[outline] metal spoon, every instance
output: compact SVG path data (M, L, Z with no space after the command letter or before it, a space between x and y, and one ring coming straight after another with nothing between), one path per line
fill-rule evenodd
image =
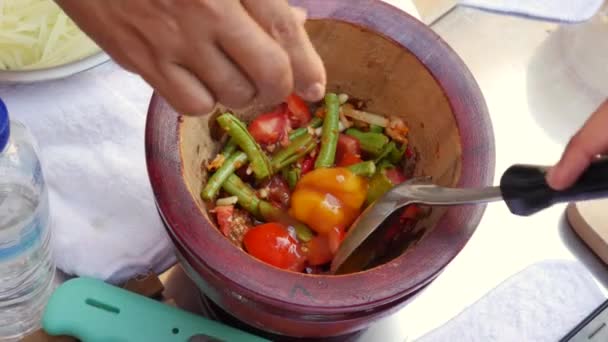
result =
M332 261L331 268L331 273L341 273L340 269L348 261L357 260L358 247L377 229L390 214L399 209L412 204L419 204L435 206L448 206L486 203L504 200L511 212L516 215L528 216L547 208L557 203L596 199L608 196L608 158L603 158L594 162L578 180L575 185L564 191L556 191L549 187L545 181L546 167L527 165L515 165L511 167L503 174L499 186L483 188L451 188L441 187L430 183L430 177L415 178L393 188L368 207L364 211L352 225ZM353 273L353 266L351 261L348 267L349 271Z

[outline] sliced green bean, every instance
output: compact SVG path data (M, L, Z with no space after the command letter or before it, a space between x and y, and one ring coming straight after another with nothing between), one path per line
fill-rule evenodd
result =
M362 150L375 156L380 155L385 145L389 143L389 138L383 134L379 133L368 132L364 132L354 128L350 128L345 131L346 134L355 137L360 143Z
M255 192L249 185L245 183L235 174L231 174L222 185L222 187L228 194L238 197L238 204L243 208L255 216L255 217L260 218L260 213L259 208L260 200L257 196Z
M384 159L378 163L376 169L378 170L382 170L392 168L396 166L391 163L391 162L385 159Z
M284 212L280 209L274 206L270 203L265 201L260 201L259 206L260 214L265 221L270 222L278 222L294 228L297 236L300 241L305 242L310 241L314 235L312 231L304 224L295 219L288 214Z
M293 190L295 187L300 177L301 173L301 169L297 167L293 167L288 170L287 169L283 169L288 171L285 172L285 178L291 190Z
M289 140L294 140L299 137L307 133L308 133L309 128L310 128L314 129L319 127L323 124L323 120L321 118L315 117L309 123L307 127L302 127L292 131L289 134Z
M388 191L393 187L393 183L388 178L383 171L379 171L370 179L368 189L366 201L366 205L369 205L375 201Z
M354 164L347 167L350 171L360 176L368 177L372 177L376 171L376 165L371 161L367 161L355 164Z
M373 133L383 133L384 129L383 127L378 125L372 124L370 124L370 128L369 131Z
M315 147L316 143L314 138L311 134L307 134L297 138L284 148L280 150L273 155L271 159L271 165L274 172L278 172L283 168L294 162L308 153L313 150L309 146Z
M247 155L250 161L252 170L258 180L264 179L270 176L272 172L269 160L260 147L247 130L245 126L240 120L230 113L226 113L219 116L217 120L221 127L233 138L235 142Z
M212 200L217 196L218 192L222 185L230 175L234 173L234 171L243 165L248 159L247 155L243 151L239 151L234 153L227 158L222 165L214 174L209 177L207 184L201 193L202 198L207 201Z
M231 154L235 152L238 146L235 141L232 137L230 137L227 142L223 149L222 148L221 154L226 158L228 158Z
M315 163L315 168L319 168L332 167L334 164L339 132L339 110L340 104L338 96L333 93L328 93L325 97L326 112L322 127L321 148Z

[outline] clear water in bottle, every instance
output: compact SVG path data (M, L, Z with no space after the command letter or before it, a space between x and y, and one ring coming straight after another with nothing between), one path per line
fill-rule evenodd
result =
M0 100L0 341L17 341L40 326L41 314L53 289L55 271L50 252L50 220L47 188L45 183L33 138L24 126L16 122L8 122L5 106Z

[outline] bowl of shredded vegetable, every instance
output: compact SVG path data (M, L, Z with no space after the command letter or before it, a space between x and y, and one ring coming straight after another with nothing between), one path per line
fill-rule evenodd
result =
M485 206L438 208L410 206L396 212L361 246L367 253L358 254L364 271L331 274L329 264L353 222L363 210L390 189L412 177L429 176L435 184L454 187L482 187L493 183L495 159L493 130L482 94L471 74L457 54L426 25L394 7L377 0L295 0L291 3L307 8L310 17L305 26L328 71L327 92L323 100L309 104L293 93L280 104L269 106L259 104L243 109L220 108L212 115L197 117L179 115L156 93L150 102L146 132L147 166L157 205L185 271L197 284L203 294L224 311L275 341L281 336L321 338L352 334L406 305L446 267L472 236L483 214Z
M16 83L44 81L66 77L99 65L109 60L108 56L85 34L78 27L61 9L53 0L2 0L0 4L0 82Z

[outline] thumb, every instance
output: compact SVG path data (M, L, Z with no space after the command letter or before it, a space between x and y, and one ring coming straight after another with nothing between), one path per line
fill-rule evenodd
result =
M599 108L586 122L584 125L570 141L567 146L559 162L554 167L550 169L547 175L547 184L556 190L562 190L567 188L574 184L578 178L588 167L593 160L603 153L608 152L608 134L605 133L608 128L608 101L605 101Z

